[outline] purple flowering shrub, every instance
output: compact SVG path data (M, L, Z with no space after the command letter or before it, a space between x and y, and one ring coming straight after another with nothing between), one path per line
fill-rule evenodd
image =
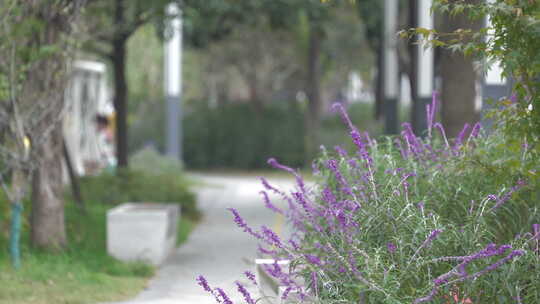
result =
M466 126L457 139L447 139L441 124L434 121L437 103L435 99L428 107L428 131L424 138L415 135L409 124L404 124L401 136L379 142L360 132L353 125L341 105L334 106L347 125L356 150L348 152L337 146L334 152L323 149L321 158L314 162L314 173L318 179L315 186L307 186L297 172L273 159L268 160L272 167L287 171L296 177L297 188L288 194L262 179L264 204L275 212L285 215L294 233L286 237L278 235L266 227L250 227L236 210L231 209L235 221L245 232L261 241L260 253L270 258L291 260L290 266L276 264L267 266L265 270L285 287L284 298L293 293L302 301L328 303L454 303L456 299L462 303L540 303L540 239L538 210L532 203L518 222L526 225L508 228L505 221L520 202L520 194L528 192L526 180L510 175L506 183L498 184L489 176L481 176L468 162L492 140L480 134L480 125ZM286 202L288 209L281 208L271 202L267 193L276 194ZM218 289L209 289L218 302L228 303ZM511 229L512 237L499 233ZM249 303L257 296L251 295L245 299Z

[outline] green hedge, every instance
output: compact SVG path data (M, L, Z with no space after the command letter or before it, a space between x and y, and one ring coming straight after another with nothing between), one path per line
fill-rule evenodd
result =
M302 167L309 165L304 158L304 110L302 106L283 103L276 103L268 106L257 115L247 103L232 103L209 109L204 101L185 107L185 115L183 121L183 141L185 166L192 169L226 168L231 169L252 169L267 168L266 160L270 157L274 157L294 167ZM160 151L164 151L164 113L162 107L158 107L154 111L146 113L144 119L135 120L130 127L129 151L137 151L151 143ZM321 124L320 143L331 149L335 145L346 142L347 131L336 115L323 111L329 115L325 116ZM380 134L381 124L373 119L372 104L356 103L348 108L352 121L363 131L369 131L374 137Z
M187 166L191 168L235 168L248 169L266 167L266 160L270 157L276 157L280 159L286 159L291 166L298 167L304 165L303 128L302 114L298 111L292 111L276 108L269 108L257 115L245 104L232 104L214 109L197 109L185 117L184 159Z
M94 203L110 205L114 205L126 202L175 202L180 203L183 215L187 216L193 219L197 219L199 215L196 205L194 194L188 190L189 182L179 174L165 173L156 175L141 171L131 170L119 172L119 176L109 173L104 173L98 176L88 176L81 179L82 194L85 201L89 203Z

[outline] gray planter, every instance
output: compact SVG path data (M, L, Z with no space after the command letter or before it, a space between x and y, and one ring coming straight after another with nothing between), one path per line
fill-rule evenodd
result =
M175 247L177 235L177 227L180 213L179 204L141 203L127 203L118 206L108 211L107 216L107 250L110 255L122 261L142 261L150 263L154 265L160 265L169 255Z

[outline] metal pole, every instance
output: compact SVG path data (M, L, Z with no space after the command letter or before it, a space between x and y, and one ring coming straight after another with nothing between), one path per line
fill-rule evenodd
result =
M433 47L426 48L426 44L421 41L421 37L418 37L419 43L417 47L418 61L418 65L416 66L418 78L417 83L418 101L415 103L417 107L413 110L417 124L415 131L416 134L423 135L427 128L426 105L430 103L432 98L434 77L434 58ZM422 28L431 29L433 28L433 18L430 12L432 0L418 0L418 27Z
M182 113L181 107L182 85L182 24L181 11L176 3L170 3L167 7L167 15L174 16L171 20L169 26L171 33L170 37L165 43L164 52L165 50L165 82L166 112L166 155L182 161L182 127L181 123Z
M384 35L383 39L384 57L384 79L384 94L385 133L390 134L396 134L398 131L398 107L397 103L399 86L399 72L397 50L397 29L398 7L398 0L384 0Z

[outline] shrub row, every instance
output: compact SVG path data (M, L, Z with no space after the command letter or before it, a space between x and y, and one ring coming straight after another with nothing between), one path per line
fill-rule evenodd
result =
M303 119L304 111L301 107L278 103L266 106L260 113L255 113L248 103L232 103L209 109L204 103L193 103L186 108L183 123L183 135L184 159L186 167L193 169L224 168L239 169L252 169L267 168L266 159L271 156L280 159L294 167L303 167L311 163L306 161L304 148L305 136ZM164 151L164 114L161 108L145 115L144 119L137 120L130 127L130 151L134 152L149 145L154 145L159 151ZM346 134L345 129L335 116L331 115L323 118L320 137L321 144L332 146L343 141ZM371 104L352 104L349 109L354 122L363 130L368 130L375 135L379 134L380 125L372 118Z

